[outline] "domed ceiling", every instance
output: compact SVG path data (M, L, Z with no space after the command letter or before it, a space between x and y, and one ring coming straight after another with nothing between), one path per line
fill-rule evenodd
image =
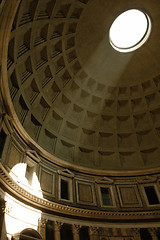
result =
M22 0L13 23L10 39L8 54L8 77L10 93L16 113L24 129L36 143L52 155L71 164L97 169L114 170L127 170L148 169L160 166L160 61L160 29L159 25L160 19L160 0L137 0L113 0L50 0ZM109 30L112 23L119 14L126 10L135 8L143 10L150 16L152 24L151 34L147 42L139 49L130 53L120 53L113 49L109 42Z

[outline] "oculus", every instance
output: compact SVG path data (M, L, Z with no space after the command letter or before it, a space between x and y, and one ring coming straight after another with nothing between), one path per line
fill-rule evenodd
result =
M146 42L149 37L151 30L151 21L149 17L146 13L141 11L137 9L131 9L124 12L117 17L112 24L110 28L109 35L110 44L111 44L113 48L120 52L130 52L135 50L139 48Z

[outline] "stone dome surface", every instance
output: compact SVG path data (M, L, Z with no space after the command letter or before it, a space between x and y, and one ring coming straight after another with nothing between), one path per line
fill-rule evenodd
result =
M160 1L140 0L136 1L118 0L113 1L107 0L51 0L22 0L13 23L8 51L8 85L15 112L18 117L17 123L23 126L28 137L27 141L32 143L35 148L39 146L55 158L67 162L69 166L73 165L96 169L113 170L119 171L145 169L160 167L160 36L160 30L159 26L160 16ZM150 17L152 22L152 29L149 39L142 47L131 53L121 53L112 48L109 41L109 28L117 16L124 11L132 8L144 10Z

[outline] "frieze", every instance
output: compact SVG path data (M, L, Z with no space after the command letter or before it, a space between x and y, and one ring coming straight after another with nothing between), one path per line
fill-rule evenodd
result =
M43 211L49 210L52 211L59 213L63 213L65 215L80 217L87 218L89 217L95 219L116 219L118 222L118 219L123 217L123 220L131 219L143 218L143 219L148 217L148 219L153 218L159 218L160 212L160 210L150 211L133 212L129 212L111 211L105 211L91 210L69 206L64 205L46 200L38 197L28 192L14 182L2 165L1 163L0 166L0 181L7 190L12 192L17 197L22 199L35 206L35 208L43 208Z

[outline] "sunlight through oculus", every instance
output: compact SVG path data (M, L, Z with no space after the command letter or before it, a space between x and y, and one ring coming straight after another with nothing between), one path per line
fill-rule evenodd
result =
M110 43L115 50L122 52L130 52L135 50L142 46L147 40L150 34L151 30L151 22L149 16L141 11L136 9L133 9L126 11L119 15L115 20L111 26L109 34L109 37Z

